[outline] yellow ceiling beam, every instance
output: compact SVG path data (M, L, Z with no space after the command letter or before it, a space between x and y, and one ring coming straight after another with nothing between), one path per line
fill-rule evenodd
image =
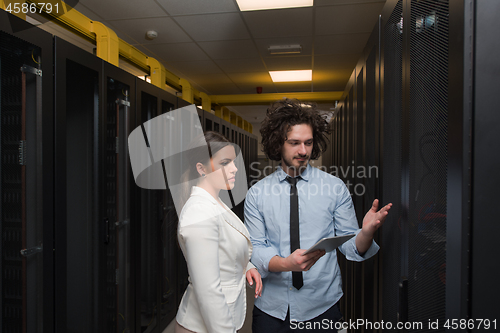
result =
M157 60L153 58L149 57L147 57L146 62L150 69L151 84L152 84L162 89L164 89L165 81L166 81L165 77L165 73L166 71L163 65Z
M180 78L169 71L155 59L147 56L136 48L116 36L115 32L99 22L91 20L83 14L72 8L64 2L58 2L60 6L59 14L52 12L40 11L41 15L53 21L64 28L72 32L77 34L91 42L96 43L98 56L105 60L118 66L114 49L118 48L118 55L134 65L143 70L150 73L152 83L163 89L165 83L177 90L182 90L179 83ZM0 8L4 8L6 3L14 0L0 0ZM199 92L191 87L194 97L199 97ZM33 0L26 0L30 3L38 3ZM157 80L164 80L160 82Z
M119 67L119 41L117 36L115 32L103 24L99 22L95 21L91 21L90 31L95 34L96 46L96 55L100 58L118 67Z
M186 80L182 78L179 79L179 84L182 88L182 99L183 99L189 103L192 104L194 103L194 97L193 90L190 83Z
M239 105L262 104L268 104L284 98L295 98L302 101L321 102L332 102L341 99L343 92L339 91L332 91L328 92L301 92L279 93L255 94L224 95L210 95L212 103L223 105Z
M237 126L237 116L234 112L230 111L229 112L229 122L234 125Z
M203 110L205 110L209 112L211 111L211 100L209 96L205 93L201 92L199 92L199 96L201 100L201 105Z

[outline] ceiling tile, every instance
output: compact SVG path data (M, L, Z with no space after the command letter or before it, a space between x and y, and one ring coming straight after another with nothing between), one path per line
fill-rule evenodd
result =
M185 15L194 14L209 13L232 12L238 12L239 10L235 4L234 0L201 1L199 0L157 0L158 4L162 6L170 15Z
M264 62L265 62L268 70L271 71L294 70L301 70L312 69L312 56L278 56L276 57L272 57L264 58Z
M235 41L224 41L202 42L198 43L201 48L214 60L219 59L249 58L253 58L258 57L258 53L255 46L251 40L237 40Z
M89 18L89 19L101 22L105 20L104 19L100 14L102 13L97 13L93 10L89 8L82 4L82 1L81 1L73 8L75 9L82 14Z
M212 61L210 60L208 61L199 61L191 62L193 61L185 62L169 62L167 66L175 68L186 75L192 77L197 75L212 74L223 74L222 70Z
M161 58L168 62L194 61L205 60L209 60L208 56L194 43L179 43L175 44L156 44L148 45L147 48L156 55Z
M98 11L98 15L106 20L115 19L124 19L139 18L152 17L165 16L167 15L157 3L153 1L142 1L139 3L135 1L111 0L101 1L103 0L79 0L79 2L88 8Z
M313 27L313 7L309 7L307 8L296 8L258 11L250 11L242 13L251 35L255 38L286 37L299 36L308 36L312 35Z
M215 61L219 66L225 73L236 73L257 72L266 71L266 69L261 59L262 58L250 58L248 59L220 59Z
M348 33L368 33L372 31L377 21L384 3L366 3L368 4L330 6L318 7L315 8L315 35L326 35Z
M201 91L205 91L206 93L211 95L218 94L240 94L241 92L239 88L231 81L227 75L223 74L201 74L195 76L189 79L194 80L200 88Z
M190 42L192 41L172 19L167 17L162 18L156 18L142 19L126 20L108 21L112 28L115 28L121 32L129 36L135 40L137 44L149 45L150 44L171 43ZM158 33L158 37L153 40L146 40L146 31L153 30Z
M232 83L232 82L229 77L225 74L216 74L212 75L202 74L201 75L197 75L198 82L202 85L217 81L221 83Z
M314 47L315 55L330 54L361 54L365 45L368 40L370 33L360 33L356 34L350 34L332 35L316 36L315 38Z
M206 89L208 95L216 95L237 94L241 94L242 92L236 85L232 83L228 84L221 84L217 82L212 82L206 85L203 85L203 88Z
M333 69L334 70L347 70L351 73L354 69L356 64L359 59L359 55L351 55L342 54L338 55L321 55L315 56L314 71L319 70Z
M271 56L268 51L268 47L271 45L291 45L298 44L302 46L302 50L300 55L312 55L312 39L309 35L308 37L302 36L295 36L293 37L279 37L259 39L255 39L258 50L263 57L267 57Z
M220 14L213 14L189 16L182 16L174 18L181 27L196 41L210 41L221 40L242 39L246 39L250 38L246 28L241 17L238 13L222 13Z
M272 93L276 92L274 85L268 72L260 72L258 73L237 73L227 74L230 78L242 91L242 93L251 93L256 94L256 87L262 87L262 93Z

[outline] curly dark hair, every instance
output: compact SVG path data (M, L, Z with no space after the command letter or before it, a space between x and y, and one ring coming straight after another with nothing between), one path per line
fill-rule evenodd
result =
M283 99L271 105L267 110L266 117L262 123L260 130L262 138L262 150L270 160L281 161L281 153L283 145L292 126L300 124L307 124L311 126L313 133L313 147L310 159L317 160L326 149L329 141L327 136L331 131L330 127L326 120L326 116L319 113L315 103L307 103L301 102L296 99Z

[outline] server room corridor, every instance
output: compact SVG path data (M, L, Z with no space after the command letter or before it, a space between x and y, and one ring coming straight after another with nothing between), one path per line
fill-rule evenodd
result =
M238 272L259 272L264 281L264 297L254 300L254 290L246 285L246 315L239 333L274 333L252 331L253 310L258 308L272 320L280 313L319 318L338 308L343 318L333 327L325 325L309 332L497 332L500 319L495 300L500 299L500 269L495 256L500 224L496 224L500 157L494 152L500 147L498 97L500 86L499 0L68 0L64 1L0 0L0 293L0 333L174 333L177 315L194 303L180 303L193 287L195 266L188 267L181 212L185 185L201 184L209 172L189 159L198 147L192 142L208 132L235 149L229 167L237 169L210 197L219 209L242 222L235 229L252 244L251 266L230 266ZM298 238L304 250L326 236L346 234L337 193L314 193L316 200L302 196L299 185L288 184L284 206L279 195L255 193L273 177L287 170L287 144L303 144L275 134L286 128L287 135L308 122L302 121L267 132L272 103L297 99L301 109L321 117L327 144L317 159L297 158L317 174L343 186L350 230L358 232L375 199L380 201L379 209L391 203L390 213L373 235L374 243L365 254L356 237L351 239L352 251L331 250L325 258L334 258L332 270L315 275L314 267L298 276L319 281L301 290L293 282L292 266L271 272L271 261L291 257ZM220 294L228 309L242 309L244 298L221 283ZM276 135L279 151L274 156L265 144ZM309 236L322 221L326 232L313 241ZM322 146L316 131L312 142L303 140L312 150ZM244 258L238 247L216 250ZM191 307L184 318L202 318ZM189 165L198 167L195 178L188 178ZM318 206L312 217L303 218L305 210ZM217 256L219 283L224 260ZM213 162L211 147L206 145L206 157ZM231 319L242 318L243 311L235 310ZM334 282L341 298L331 296ZM263 229L256 230L255 220L261 218ZM313 312L329 303L319 315Z

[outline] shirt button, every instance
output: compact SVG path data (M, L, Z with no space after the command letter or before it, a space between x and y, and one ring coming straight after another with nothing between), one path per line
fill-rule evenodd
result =
M292 290L292 288L289 289Z

